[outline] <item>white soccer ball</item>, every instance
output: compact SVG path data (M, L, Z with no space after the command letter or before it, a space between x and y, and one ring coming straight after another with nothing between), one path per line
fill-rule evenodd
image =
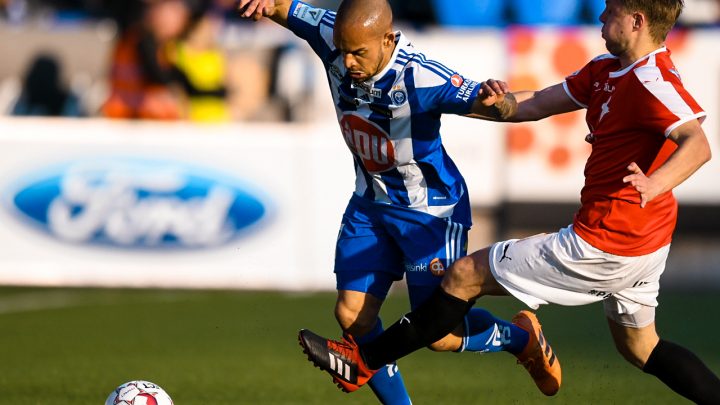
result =
M116 388L108 397L105 402L105 405L173 405L173 402L169 395L160 387L152 382L139 380L124 383Z

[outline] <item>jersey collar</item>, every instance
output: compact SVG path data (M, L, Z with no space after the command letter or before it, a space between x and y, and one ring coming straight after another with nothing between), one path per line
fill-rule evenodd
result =
M633 69L640 63L659 53L668 51L664 45L663 46L659 48L640 58L636 61L622 70L616 71L609 73L609 78L616 78L621 76L625 74Z

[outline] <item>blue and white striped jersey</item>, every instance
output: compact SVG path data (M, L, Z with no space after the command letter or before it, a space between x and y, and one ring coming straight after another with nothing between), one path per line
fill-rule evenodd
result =
M446 218L452 215L454 208L461 199L467 199L464 180L442 145L440 134L440 118L443 113L468 114L479 90L479 83L467 79L454 71L416 51L404 35L398 31L396 47L388 65L374 77L362 84L354 83L347 74L340 51L335 48L332 38L336 13L329 10L321 9L296 1L291 6L288 18L289 28L299 37L306 40L324 64L338 119L345 141L354 156L356 175L356 194L376 202L391 204L428 213L437 217Z

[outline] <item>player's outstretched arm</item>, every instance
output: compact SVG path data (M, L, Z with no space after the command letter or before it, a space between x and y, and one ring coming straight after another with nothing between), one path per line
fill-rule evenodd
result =
M581 108L567 93L563 87L562 83L537 91L525 91L513 92L517 105L517 109L515 113L503 121L513 122L536 121L550 116L577 110Z
M236 8L241 17L257 21L266 16L286 28L289 10L292 3L292 0L239 0Z
M648 202L657 196L672 189L684 181L711 158L711 150L705 134L698 120L694 119L681 125L671 132L668 137L676 143L678 147L663 165L647 177L635 162L629 164L628 169L631 173L623 178L623 182L629 183L640 193L641 199L640 206L644 208Z
M565 91L562 84L554 85L539 91L522 91L510 93L506 82L490 79L481 84L479 93L472 107L469 117L495 121L515 122L534 121L554 115L577 110L581 108Z

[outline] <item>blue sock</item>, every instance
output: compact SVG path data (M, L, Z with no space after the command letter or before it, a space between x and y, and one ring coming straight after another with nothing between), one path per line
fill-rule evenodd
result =
M410 405L411 401L396 363L392 363L387 365L380 370L370 379L368 383L370 387L382 404L403 405ZM370 342L383 332L383 327L382 322L379 318L374 328L368 333L355 339L358 344L362 344Z
M489 312L481 308L474 308L465 316L465 330L462 347L457 351L486 352L490 352L507 351L514 354L520 354L527 344L529 337L528 333L524 330L511 323L495 317Z

